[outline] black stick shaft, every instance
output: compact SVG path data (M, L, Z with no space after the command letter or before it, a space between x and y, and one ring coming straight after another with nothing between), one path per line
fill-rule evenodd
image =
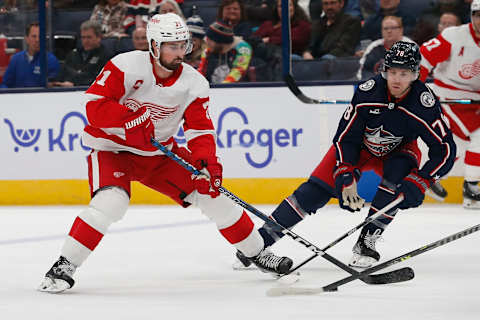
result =
M413 257L431 250L438 247L442 246L450 242L454 241L471 234L480 230L480 224L474 226L429 244L421 247L375 266L357 274L345 278L332 283L322 288L327 291L333 289L362 277L366 276L370 274L388 267L400 262L404 261Z
M304 246L308 249L324 258L345 271L360 278L361 277L360 273L322 250L318 247L302 237L279 224L257 209L244 201L223 187L219 187L219 191L227 197L245 209L252 213L277 230L290 237ZM164 146L156 141L152 138L152 144L165 154L168 157L192 173L197 175L201 175L203 174L192 165L183 159L179 157L174 153Z

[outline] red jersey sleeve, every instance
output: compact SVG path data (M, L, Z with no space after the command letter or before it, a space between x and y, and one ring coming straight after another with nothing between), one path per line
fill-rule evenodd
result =
M208 109L209 97L205 98L197 98L188 106L184 114L184 121L183 128L188 142L187 143L189 149L195 159L205 159L217 156L216 155L215 130L209 114Z
M97 77L94 83L87 89L86 93L89 100L86 104L86 113L89 123L94 127L102 128L117 127L123 126L125 119L131 116L131 110L118 102L124 96L125 92L124 82L125 74L110 61L105 66Z
M436 37L422 44L420 51L422 58L420 74L420 80L424 81L433 68L439 63L445 61L450 57L451 51L451 44L441 34Z

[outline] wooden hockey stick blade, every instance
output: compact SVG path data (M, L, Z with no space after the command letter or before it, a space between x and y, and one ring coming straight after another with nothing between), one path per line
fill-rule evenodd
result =
M412 268L408 267L403 268L380 274L370 275L369 274L359 279L365 282L365 283L374 285L379 284L389 284L408 281L414 278L414 272ZM288 295L312 295L319 294L325 292L333 292L338 291L338 287L334 287L327 285L328 286L314 288L298 287L291 287L287 286L275 287L271 288L266 292L267 296L274 297Z

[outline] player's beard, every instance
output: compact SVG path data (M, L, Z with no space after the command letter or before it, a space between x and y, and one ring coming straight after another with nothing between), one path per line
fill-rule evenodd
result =
M164 68L168 70L173 71L177 70L183 61L183 59L181 58L177 58L173 59L170 63L168 63L162 59L160 57L160 63Z

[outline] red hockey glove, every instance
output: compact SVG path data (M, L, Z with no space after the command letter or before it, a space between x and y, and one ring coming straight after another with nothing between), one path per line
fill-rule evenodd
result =
M126 140L127 144L138 148L145 149L152 149L151 138L154 138L154 126L150 118L150 111L145 107L140 107L137 111L133 112L131 116L126 120L124 124Z
M404 200L397 206L401 209L406 209L420 206L423 202L425 197L425 193L428 188L433 184L433 180L425 178L419 175L418 170L416 169L410 173L406 176L400 184L397 190L404 194Z
M208 159L199 159L195 161L195 166L200 170L208 176L203 175L195 176L194 181L195 189L202 194L209 194L212 198L216 198L220 194L219 189L222 183L222 165L218 162L216 156Z
M345 163L340 163L335 169L333 177L335 181L335 188L340 207L347 210L352 212L359 211L364 206L365 200L358 195L357 190L357 181L360 179L361 173L359 169L349 164Z

